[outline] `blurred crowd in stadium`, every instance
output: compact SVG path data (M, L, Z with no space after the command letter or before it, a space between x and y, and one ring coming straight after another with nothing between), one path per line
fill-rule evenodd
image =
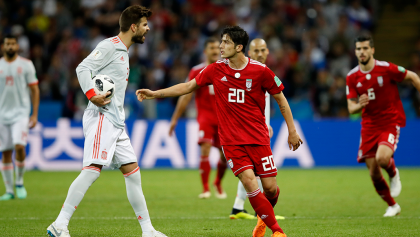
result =
M227 25L241 25L249 34L251 39L258 37L266 39L270 53L267 64L282 80L285 85L285 95L293 101L306 101L313 117L348 117L346 98L345 81L347 72L357 64L354 54L353 38L359 34L371 32L374 28L377 15L375 1L348 0L160 0L81 0L77 1L43 0L0 0L0 34L11 33L18 36L21 49L20 55L31 59L35 65L40 84L42 102L62 102L63 116L80 118L87 101L80 88L75 73L75 68L94 48L101 40L118 34L119 29L118 22L121 11L131 4L140 4L151 8L153 12L149 22L151 30L146 37L146 44L130 47L130 70L126 113L131 118L163 118L171 115L176 99L160 100L142 104L137 103L133 90L139 88L149 88L154 89L166 87L182 82L186 79L190 68L203 60L201 54L205 37L214 36L219 37L220 29ZM411 60L410 69L420 74L420 40L414 53ZM413 94L409 91L404 93L404 85L401 96L409 97ZM188 114L194 115L193 106Z

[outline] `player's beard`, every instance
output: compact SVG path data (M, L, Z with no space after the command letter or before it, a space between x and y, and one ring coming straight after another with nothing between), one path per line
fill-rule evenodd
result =
M370 56L369 56L366 61L360 61L362 60L358 61L363 65L367 65L369 62L371 58Z
M132 37L132 42L137 43L143 44L144 43L143 38L144 35L145 37L145 34L137 34L133 36Z
M8 50L7 52L6 50L6 54L8 58L13 58L16 54L17 52L12 50Z

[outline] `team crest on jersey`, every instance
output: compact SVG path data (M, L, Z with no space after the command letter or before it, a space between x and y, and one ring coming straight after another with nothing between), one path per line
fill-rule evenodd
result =
M228 163L229 165L231 169L232 169L234 165L233 164L232 160L230 159L229 158Z
M106 151L102 151L101 158L102 160L106 160L107 158L107 152Z
M102 52L98 50L96 50L93 54L94 59L98 59L102 54Z
M383 78L384 77L381 76L377 77L377 80L380 87L384 86L383 85Z
M252 79L246 79L246 83L247 91L250 91L252 87Z

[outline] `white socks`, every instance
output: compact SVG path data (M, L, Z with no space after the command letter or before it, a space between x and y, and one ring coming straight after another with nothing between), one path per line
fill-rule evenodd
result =
M241 181L239 181L238 184L237 194L234 205L233 206L234 209L243 210L244 210L244 205L247 195L247 193ZM260 190L263 190L262 183L259 177L257 177L257 180Z
M130 203L141 226L143 233L150 233L155 230L153 226L152 226L147 207L144 195L142 191L141 182L141 177L139 167L137 168L130 172L131 173L124 174L126 186L127 196Z
M82 171L76 179L74 180L69 189L68 194L61 211L55 222L59 226L63 225L67 227L71 217L87 191L92 184L96 181L100 174L100 169L95 167L88 166L84 167Z
M25 162L23 161L17 161L16 159L15 163L16 167L15 169L16 177L15 185L20 186L24 185L23 184L23 177L25 170Z
M5 183L6 193L14 194L13 183L13 163L3 163L3 166L1 170L2 175L4 183Z

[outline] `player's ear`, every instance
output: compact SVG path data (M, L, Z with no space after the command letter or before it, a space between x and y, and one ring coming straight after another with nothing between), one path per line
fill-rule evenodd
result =
M240 44L236 46L236 49L238 53L242 51L243 45Z
M375 48L373 46L372 48L372 54L376 53L375 52Z
M136 30L137 25L135 24L131 24L130 28L133 34L134 32L135 34Z

